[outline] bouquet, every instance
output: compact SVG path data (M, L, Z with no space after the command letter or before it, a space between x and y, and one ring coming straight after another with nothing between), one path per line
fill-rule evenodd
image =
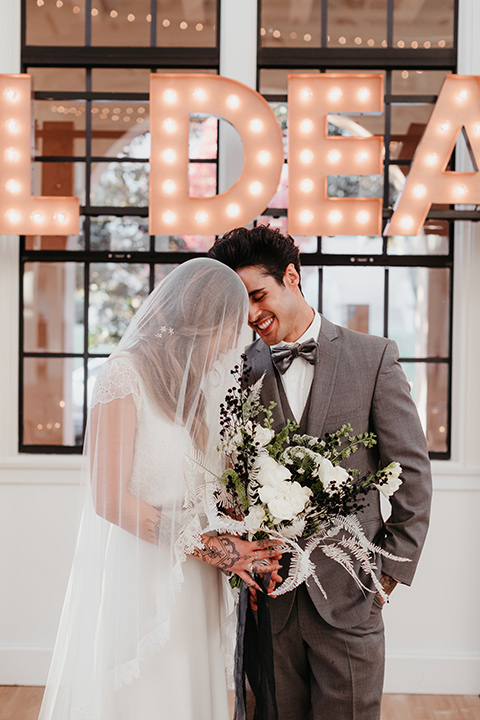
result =
M284 550L292 554L289 576L276 590L277 595L285 593L311 577L327 597L310 559L312 551L320 547L324 554L344 567L360 586L367 590L355 570L354 560L359 561L362 569L371 576L376 590L386 599L385 593L376 576L375 553L401 561L407 560L390 554L367 539L355 513L365 507L367 493L374 489L389 497L401 486L401 466L396 461L366 477L361 477L357 469L346 469L340 465L361 447L371 448L377 442L373 432L355 436L349 423L322 439L298 433L298 425L290 421L276 434L272 428L272 413L275 403L266 408L260 404L260 394L264 377L250 387L242 388L239 366L232 371L237 382L228 392L220 410L221 440L220 448L227 456L229 466L221 475L215 498L217 529L240 534L251 541L273 536L283 540ZM235 575L232 585L241 582Z

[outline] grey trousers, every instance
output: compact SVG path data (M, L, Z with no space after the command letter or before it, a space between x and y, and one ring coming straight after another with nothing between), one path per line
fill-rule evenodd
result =
M381 608L375 599L371 613L367 621L353 628L337 629L327 624L319 615L303 584L296 590L296 598L289 618L284 628L273 637L276 690L279 720L375 720L379 720L384 674L384 627Z

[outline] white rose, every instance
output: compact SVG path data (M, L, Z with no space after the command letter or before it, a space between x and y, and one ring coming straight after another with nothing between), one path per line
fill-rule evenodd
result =
M256 425L254 437L254 441L262 447L264 447L273 439L274 435L274 431L271 429L260 425Z
M392 462L383 470L388 477L387 482L381 485L375 485L380 492L387 498L394 494L403 482L399 477L402 471L402 468L398 462Z
M311 490L302 486L297 482L291 482L286 481L273 485L266 485L259 489L259 494L260 498L268 507L270 513L275 523L292 520L305 509L305 506L311 494Z
M328 458L322 457L319 469L318 470L318 476L322 483L325 490L330 494L336 490L342 484L347 480L349 476L347 471L342 467L338 465L334 466Z
M291 475L290 471L286 468L278 463L265 452L261 452L256 459L254 465L254 475L255 479L260 485L271 484L288 479Z
M261 529L263 523L266 519L266 514L263 508L256 506L251 506L248 511L247 515L245 517L245 525L247 529L252 535L256 532Z

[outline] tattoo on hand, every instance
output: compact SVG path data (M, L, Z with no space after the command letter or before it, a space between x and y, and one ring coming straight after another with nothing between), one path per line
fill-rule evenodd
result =
M382 572L380 579L380 581L387 595L391 595L390 594L398 583L391 577L383 573Z
M231 569L240 558L240 554L232 540L225 537L217 536L219 537L210 537L205 540L203 548L195 548L193 555L199 559L206 560L211 564L219 568L224 571L230 571Z

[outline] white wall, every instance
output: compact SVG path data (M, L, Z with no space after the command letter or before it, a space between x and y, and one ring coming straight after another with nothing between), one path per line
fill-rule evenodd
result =
M478 610L480 579L478 556L480 545L480 446L477 409L480 397L480 338L478 317L480 308L480 228L466 222L457 228L454 320L453 461L434 463L434 496L431 528L413 588L396 588L391 604L384 610L387 629L386 692L451 693L480 694L480 614ZM0 588L0 684L44 684L73 553L77 520L77 489L79 457L18 456L16 452L17 404L18 238L0 238ZM19 71L19 50L19 0L0 0L0 73ZM480 75L480 57L474 29L480 27L480 6L476 0L461 0L460 72ZM229 66L228 75L235 78L236 68ZM233 0L223 0L231 10Z

